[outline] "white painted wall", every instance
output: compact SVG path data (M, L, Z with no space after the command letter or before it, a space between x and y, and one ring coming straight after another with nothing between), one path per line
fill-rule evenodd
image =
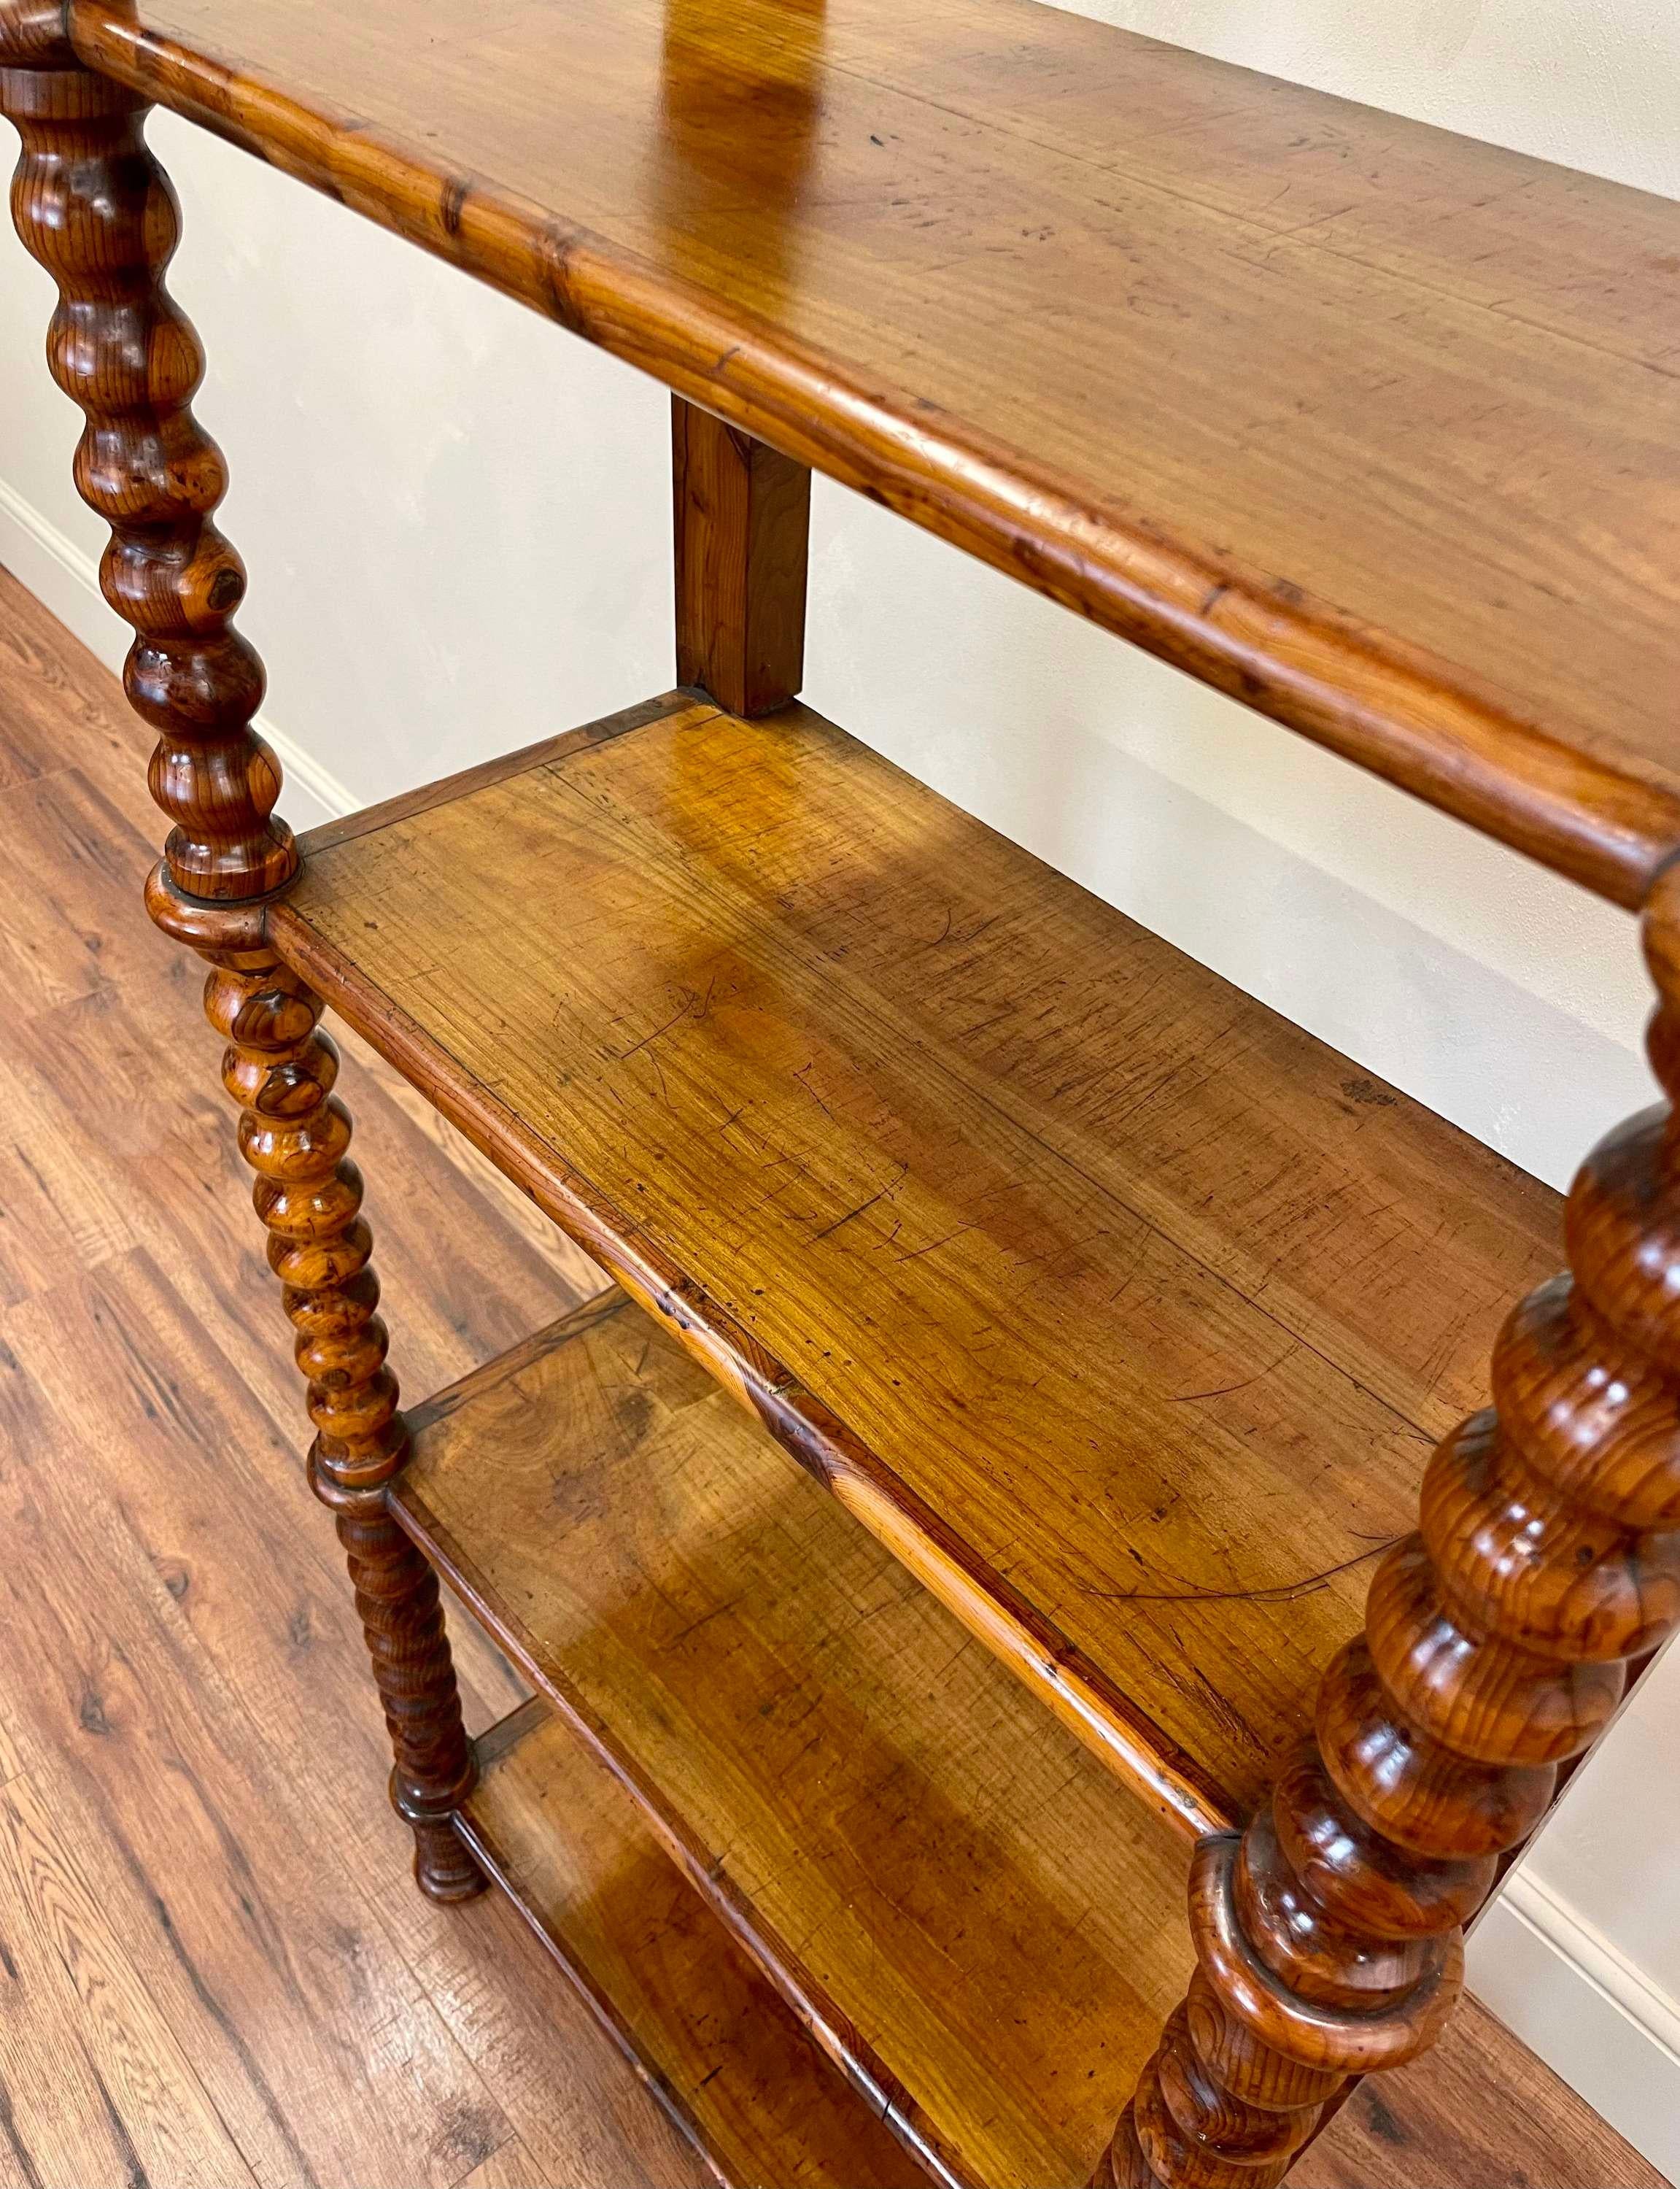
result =
M640 698L668 682L667 408L662 390L326 202L165 116L153 127L189 213L174 286L205 333L213 374L199 409L234 457L227 523L254 574L243 623L271 666L270 728L292 775L285 811L301 825ZM949 795L1532 1170L1559 1185L1593 1135L1650 1093L1637 1043L1647 1000L1629 920L820 481L815 498L809 699ZM1082 13L1680 197L1680 8L1660 0L1083 0ZM1649 1682L1474 1943L1482 1994L1660 2165L1680 2176L1680 1854L1673 1834L1680 1654ZM40 367L48 286L8 235L0 242L0 556L114 664L123 635L90 591L102 534L67 484L76 419Z

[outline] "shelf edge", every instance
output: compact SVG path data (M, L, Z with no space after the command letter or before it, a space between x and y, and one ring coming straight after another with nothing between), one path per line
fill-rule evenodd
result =
M644 2056L611 2000L583 1966L566 1953L516 1883L493 1842L465 1811L455 1813L455 1830L495 1887L502 1893L544 1949L671 2124L700 2158L722 2189L732 2189L674 2089ZM474 1744L482 1763L489 1763L538 1727L550 1713L545 1699L533 1696L478 1736Z

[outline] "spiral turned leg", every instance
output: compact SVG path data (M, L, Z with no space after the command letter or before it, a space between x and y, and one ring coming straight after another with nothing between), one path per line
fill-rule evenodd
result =
M248 899L283 885L296 870L291 833L272 816L280 778L271 752L249 727L264 693L262 663L230 621L246 590L241 560L211 519L227 485L223 458L189 407L204 371L197 335L166 291L161 276L178 240L178 208L167 179L144 141L144 100L80 65L61 34L62 9L35 0L0 0L0 105L22 139L10 200L19 235L59 289L48 339L48 369L87 420L73 465L78 491L112 528L100 574L105 598L137 633L124 670L129 700L159 737L149 775L153 795L172 823L165 857L180 890L211 900Z
M332 1090L339 1063L335 1045L319 1028L319 1002L290 971L270 959L212 969L205 993L207 1016L227 1041L223 1080L240 1107L240 1145L257 1176L254 1202L269 1232L268 1261L281 1280L316 1437L307 1461L312 1487L335 1516L395 1755L392 1802L415 1834L415 1878L433 1899L469 1898L486 1882L452 1824L475 1779L434 1572L388 1514L385 1490L407 1459L408 1440L390 1367L358 1172L347 1157L351 1118Z
M1198 1964L1186 2003L1170 2020L1094 2179L1119 2189L1271 2189L1353 2077L1403 2063L1435 2039L1462 1983L1462 1927L1491 1891L1500 1857L1521 1844L1547 1813L1562 1764L1590 1746L1621 1703L1630 1662L1653 1649L1680 1621L1680 865L1660 876L1645 912L1645 949L1659 993L1649 1053L1669 1100L1614 1131L1587 1159L1566 1202L1569 1269L1520 1304L1496 1341L1491 1407L1458 1427L1435 1452L1422 1486L1419 1530L1386 1555L1369 1589L1365 1631L1329 1667L1318 1697L1315 1734L1243 1834L1204 1841L1193 1865L1190 1911Z
M355 1168L344 1159L350 1121L331 1094L336 1053L317 1029L318 1002L280 966L263 941L262 903L294 879L298 859L290 831L273 816L279 770L251 724L264 691L261 661L230 623L246 582L240 558L211 520L227 484L222 456L189 407L204 369L197 337L162 285L179 230L177 202L143 135L145 102L77 64L58 0L0 0L0 108L18 127L22 148L10 198L19 234L59 290L47 347L53 376L85 414L74 470L79 491L112 528L100 572L105 597L137 633L124 671L128 698L158 736L149 782L172 827L147 900L158 925L211 959L210 1015L228 1041L226 1083L244 1107L240 1132L309 1388L313 1486L335 1513L396 1755L392 1796L414 1833L419 1882L436 1899L464 1898L484 1884L450 1822L473 1779L434 1575L388 1516L384 1493L406 1456Z

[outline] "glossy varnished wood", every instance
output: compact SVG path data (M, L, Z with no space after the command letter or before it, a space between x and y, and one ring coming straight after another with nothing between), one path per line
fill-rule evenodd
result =
M706 2156L728 2189L921 2189L927 2176L858 2095L848 2089L765 1980L674 1866L624 1791L572 1732L535 1700L488 1733L478 1745L482 1779L459 1822L476 1857L518 1905L671 2117Z
M454 1049L476 1047L465 1080L452 1049L437 1088L511 1155L533 1116L541 1140L563 1125L596 1176L576 1167L553 1195L555 1208L881 1540L870 1553L917 1614L939 1618L918 1578L1023 1671L1104 1758L1181 1824L1200 1829L1246 1803L1237 1780L1254 1724L1307 1737L1241 1835L1215 1831L1198 1846L1188 1890L1195 1968L1097 2162L1107 2189L1275 2189L1356 2078L1404 2065L1435 2044L1463 1977L1462 1933L1498 1872L1544 1816L1563 1768L1585 1751L1614 1712L1637 1664L1680 1622L1680 1493L1672 1456L1680 1393L1668 1281L1676 1138L1662 1108L1611 1136L1588 1158L1569 1204L1570 1278L1536 1289L1500 1334L1492 1358L1496 1410L1470 1415L1438 1447L1422 1489L1421 1527L1386 1547L1365 1609L1320 1687L1309 1730L1296 1695L1267 1695L1242 1612L1282 1595L1293 1604L1367 1554L1275 1588L1150 1585L1182 1579L1154 1570L1114 1507L1143 1496L1151 1528L1187 1499L1187 1521L1216 1557L1227 1552L1207 1518L1243 1495L1266 1501L1251 1453L1280 1450L1276 1423L1262 1422L1248 1452L1221 1452L1217 1435L1175 1451L1159 1412L1182 1401L1227 1398L1271 1383L1305 1421L1327 1418L1325 1377L1341 1377L1346 1455L1386 1426L1354 1416L1397 1411L1339 1359L1314 1352L1322 1374L1259 1365L1260 1292L1226 1319L1253 1373L1204 1393L1168 1389L1175 1349L1204 1338L1229 1303L1212 1298L1213 1274L1175 1236L1147 1343L1132 1300L1109 1326L1065 1310L1066 1279L1040 1297L1009 1278L1022 1248L1049 1236L1051 1269L1112 1235L1107 1225L1075 1243L1066 1219L1132 1213L1113 1177L1099 1180L1015 1104L935 1053L892 967L884 995L835 975L799 928L797 890L765 897L764 805L739 781L724 817L730 850L752 839L741 872L716 887L717 837L695 826L663 755L747 727L707 705L644 711L604 738L591 733L471 794L367 830L324 853L375 869L440 814L477 814L534 785L536 832L572 855L560 863L569 886L595 857L596 902L589 909L599 940L625 910L627 839L640 853L661 949L675 939L710 975L674 1012L620 1049L566 1000L553 1013L547 1065L532 1033L510 1050L506 974L475 985L458 977L426 1003L451 1015ZM139 31L146 66L134 74L132 8L125 7L118 58L97 51L102 25L93 12L8 0L0 5L0 105L20 127L23 153L12 194L19 231L58 283L48 358L87 420L76 482L112 540L102 567L107 596L135 627L127 687L156 733L153 795L175 824L148 892L151 913L212 967L206 993L211 1020L228 1040L223 1079L242 1105L241 1143L310 1385L311 1480L335 1509L396 1757L392 1794L414 1831L417 1877L434 1899L470 1898L485 1881L455 1819L476 1783L431 1568L396 1522L454 1574L482 1615L640 1794L670 1848L898 2134L952 2183L1059 2177L1085 2141L1049 2086L1087 2050L1065 2028L1012 2080L1009 2059L927 2023L917 1948L933 1937L950 1996L946 1935L975 1937L972 1910L933 1920L925 1861L903 1895L854 1853L857 1882L824 1915L848 1846L831 1839L811 1857L822 1823L867 1823L869 1861L887 1844L866 1771L849 1799L835 1761L862 1769L868 1754L846 1713L878 1693L891 1724L892 1682L915 1671L917 1653L871 1613L871 1643L885 1639L889 1658L872 1680L867 1664L815 1692L832 1633L850 1636L855 1613L765 1581L790 1528L778 1508L760 1531L730 1536L742 1567L700 1621L736 1670L740 1633L801 1614L804 1632L775 1635L764 1659L796 1688L795 1745L767 1775L762 1681L747 1680L734 1706L717 1663L703 1664L685 1711L646 1711L647 1636L610 1623L594 1586L612 1575L611 1551L633 1543L639 1481L603 1541L573 1523L567 1555L589 1555L582 1678L563 1645L576 1590L519 1616L491 1550L465 1547L419 1496L404 1497L409 1433L397 1412L335 1061L312 984L323 967L393 1054L415 1064L427 1028L372 987L340 935L324 951L308 919L283 902L297 856L283 826L271 818L278 777L250 722L262 693L256 656L229 628L245 580L211 518L223 490L223 465L189 409L201 359L161 280L176 233L171 195L141 134L148 82L155 68L178 89L196 61ZM1161 518L1105 505L1104 461L1127 451L1075 387L1094 474L1065 468L1071 450L1052 419L1038 421L1045 459L1008 468L1010 446L983 425L944 446L936 433L916 440L911 471L938 530L1018 567L1069 603L1370 762L1627 903L1645 903L1647 952L1662 997L1651 1056L1666 1091L1680 1088L1680 891L1664 863L1673 845L1673 787L1661 738L1604 737L1565 689L1554 727L1541 686L1488 671L1496 657L1486 618L1394 615L1403 526L1389 540L1382 585L1363 610L1357 542L1300 523L1289 498L1268 502L1264 467L1244 468L1265 423L1217 467L1186 433L1181 399L1158 433ZM798 635L788 593L805 482L793 460L824 445L821 427L840 416L831 467L902 508L916 507L892 476L847 467L867 438L844 413L854 359L808 400L791 441L765 405L781 455L733 431L751 417L720 392L736 377L785 394L821 354L797 312L769 320L767 345L741 339L706 366L720 423L690 426L679 410L676 483L680 656L743 710L772 706L797 678ZM663 139L715 156L719 136L717 8L665 18L660 54ZM1598 621L1638 668L1673 665L1629 608L1660 592L1671 535L1635 573L1613 521L1638 513L1662 523L1649 495L1624 499L1608 530L1589 509L1577 544L1614 574L1594 589ZM703 1377L702 1366L673 1346L651 1368L681 1371L708 1410L696 1504L716 1524L716 1483L769 1463L798 1485L813 1528L845 1524ZM593 271L620 313L634 286L623 239L555 236L526 226L549 299L572 325L599 335L578 303ZM666 293L639 297L679 393L708 304L715 320L742 308L665 262ZM916 1853L925 1815L943 1802L962 1839L972 1807L950 1775L964 1760L966 1725L918 1724L931 1788L916 1801ZM687 1149L688 1190L658 1111L708 1134L741 1130L780 1173L723 1177L723 1165ZM750 44L733 63L793 93L793 116L814 123L825 73L797 38L767 65ZM627 1303L576 1321L549 1347L564 1405ZM979 416L999 391L957 344L924 343L916 360ZM865 425L939 414L939 397L900 389L866 342L862 351L882 383L862 395ZM802 286L774 269L777 305L812 294L840 325L859 309L856 255L832 254L842 278ZM766 1141L765 1122L786 1126L786 1037L815 1051L792 1075L833 1124ZM909 1298L882 1284L879 1264L910 1262L970 1239L930 1287L919 1326ZM1135 2050L1152 1964L1125 1960L1132 2011L1109 2007L1100 2033L1112 2059ZM1198 274L1197 297L1259 340L1219 282L1206 235L1176 237L1178 260ZM1331 320L1303 299L1289 322L1305 330L1288 379L1295 409L1313 418L1318 402L1306 367ZM1519 530L1520 585L1574 609L1564 563L1547 563L1531 520ZM443 227L459 237L487 204L494 226L507 206L444 170ZM1068 1849L1076 1910L1068 1928L1083 1948L1094 1934L1091 1830ZM1159 1880L1143 1839L1109 1848L1100 1868L1147 1899ZM657 1045L655 1124L610 1073ZM400 149L368 135L387 195L367 208L399 218L406 206ZM487 1388L429 1419L441 1449L493 1407ZM1502 632L1556 693L1567 682L1521 618ZM1075 1463L1125 1423L1126 1468L1081 1479ZM1082 1637L1057 1592L1124 1608L1107 1628ZM1666 444L1640 404L1650 452L1626 446L1620 470L1643 489ZM802 1569L831 1581L844 1565L837 1542L800 1545ZM1310 1517L1305 1486L1285 1467L1270 1485L1283 1513ZM1526 394L1544 376L1537 354L1492 345ZM1135 1291L1139 1259L1107 1270L1090 1257L1112 1306ZM738 1726L696 1769L697 1732L723 1708ZM932 1212L962 1219L924 1244L900 1247L901 1232ZM976 1654L1001 1708L1031 1707L990 1658ZM774 1850L756 1891L732 1875L745 1845ZM1158 1615L1189 1600L1204 1617L1187 1646ZM793 1785L809 1767L820 1791L796 1832ZM724 1025L722 1042L667 1040L691 1018ZM1175 360L1153 351L1177 392L1210 346ZM1542 455L1590 477L1581 449L1560 438ZM1076 1972L1053 1971L1058 2005L1071 1987L1085 2008L1095 1995ZM1334 567L1353 594L1331 605L1311 575ZM656 1407L636 1424L634 1453L662 1442ZM1450 574L1454 528L1422 528ZM972 1986L976 2000L996 1994L995 1950ZM854 1191L885 1154L896 1166L861 1200ZM1170 1924L1131 1908L1132 1928L1160 1939ZM1144 1584L1115 1587L1111 1571L1128 1553ZM1264 1673L1275 1688L1287 1668L1273 1632ZM589 1643L616 1641L630 1664L603 1666ZM1429 420L1436 482L1451 433ZM1255 370L1253 385L1275 402L1284 390L1275 371ZM1484 574L1497 527L1478 526L1476 565ZM1021 1743L989 1725L989 1762ZM1042 489L1023 527L1008 496ZM1404 1473L1398 1453L1374 1472L1390 1490ZM971 1847L951 1866L966 1884L981 1869ZM725 1089L743 1098L724 1117L704 1114ZM456 903L450 937L471 931L471 907ZM1006 1522L1023 1507L1034 1513L1036 1541ZM909 1383L924 1400L921 1420L894 1395ZM1419 1426L1403 1413L1386 1425L1390 1444ZM1288 546L1300 578L1256 548ZM792 734L815 719L786 710L777 728ZM916 1453L893 1449L906 1426L922 1432ZM1042 1897L1037 1849L1019 1866ZM478 1440L501 1448L510 1440L499 1418ZM1079 2091L1114 2110L1088 2070ZM1373 475L1369 434L1360 435L1360 477ZM1084 1763L1118 1818L1113 1783ZM307 135L331 119L289 111ZM1292 483L1306 469L1292 445L1283 470ZM608 948L579 985L613 970ZM686 1082L686 1104L667 1087L668 1069ZM724 256L758 274L762 253ZM544 1117L542 1097L556 1086L566 1098ZM361 934L381 935L384 921L363 915ZM1623 718L1635 713L1632 683L1621 696ZM503 835L519 834L519 817L503 813ZM1195 627L1187 638L1183 611L1195 599Z
M414 1893L383 1783L391 1759L338 1550L299 1470L298 1377L196 1006L204 969L136 915L156 829L144 776L153 736L127 711L120 687L8 575L0 571L0 973L11 1004L0 1074L0 1525L8 1547L0 1592L0 2051L6 2106L0 2180L57 2189L93 2184L403 2184L451 2189L509 2153L517 2188L611 2181L702 2189L709 2174L676 2138L499 1893L445 1910ZM561 1310L575 1293L398 1106L401 1083L348 1066L364 1154L375 1176L391 1294L420 1389L442 1384ZM469 1621L459 1621L463 1683L476 1725L505 1713L518 1692Z
M196 336L162 282L180 228L173 191L144 141L144 101L76 65L50 9L11 0L0 8L0 108L19 129L22 152L11 184L12 213L21 240L55 280L59 298L48 330L48 359L55 381L85 414L73 472L82 500L112 528L100 574L106 601L136 631L123 672L128 699L158 736L149 772L154 796L172 825L164 855L173 883L200 898L237 902L283 885L297 867L290 832L273 814L280 780L272 754L250 726L265 690L262 664L232 622L246 590L243 563L213 520L226 485L225 461L189 407L205 365Z
M1680 753L1672 699L1680 678L1680 384L1672 365L1680 212L1672 204L1016 0L517 0L488 16L468 0L414 0L359 10L295 0L71 0L70 27L83 57L516 295L779 448L868 492L1061 601L1626 903L1680 840Z
M666 2107L732 2182L763 2181L774 2189L910 2189L927 2176L836 2079L779 1999L674 1869L631 1801L574 1734L533 1701L480 1739L482 1779L460 1821L479 1858L510 1893ZM1571 2189L1661 2189L1660 2181L1475 2001L1468 2000L1442 2044L1423 2061L1361 2088L1291 2173L1292 2189L1502 2189L1567 2182ZM529 2164L509 2189L530 2189L539 2175Z
M199 968L132 916L155 822L143 777L149 738L109 678L13 580L0 573L0 963L14 1008L0 1063L0 1333L7 1349L0 1393L10 1466L0 1471L8 1548L0 1632L0 1927L17 1974L0 1987L12 2149L48 2189L126 2179L137 2162L154 2181L413 2182L440 2189L573 2189L579 2181L692 2189L707 2179L499 1893L443 1910L411 1893L378 1779L385 1747L330 1537L316 1525L296 1466L296 1376L240 1196L240 1165L189 1023ZM1656 2177L1486 2016L1462 2012L1438 2052L1361 2093L1296 2169L1305 2189L1519 2189L1528 2184L1656 2189ZM397 1106L409 1091L385 1069L352 1090L408 1372L423 1389L444 1383L565 1304L552 1268ZM457 1643L476 1724L510 1707L506 1681L460 1620Z
M1192 1832L1226 1822L1256 1801L1305 1719L1312 1682L1356 1627L1368 1563L1410 1525L1428 1445L1481 1396L1482 1360L1506 1303L1553 1263L1553 1196L949 806L803 709L748 725L681 699L523 771L311 852L300 891L269 917L274 943L760 1411L865 1522Z
M1153 2024L1190 1967L1181 1914L1187 1853L945 1611L622 1294L609 1294L414 1414L414 1457L392 1500L396 1513L515 1656L634 1788L667 1845L879 2113L950 2181L1004 2188L1084 2181L1153 2039Z
M415 1833L415 1880L431 1898L448 1902L472 1897L485 1882L449 1822L475 1778L435 1576L393 1524L385 1505L386 1486L404 1465L409 1445L391 1369L359 1170L348 1158L350 1113L335 1094L338 1049L319 1028L319 1000L264 950L213 966L206 984L206 1014L224 1040L223 1085L240 1107L239 1147L256 1175L254 1202L268 1234L268 1263L280 1281L315 1433L307 1462L312 1489L334 1514L394 1753L391 1799Z

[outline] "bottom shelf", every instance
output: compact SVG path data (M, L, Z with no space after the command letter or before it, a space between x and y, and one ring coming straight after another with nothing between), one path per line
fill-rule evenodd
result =
M848 2189L935 2178L968 2189L1069 2189L1085 2181L1190 1971L1184 1847L651 1321L611 1291L412 1412L414 1456L392 1494L392 1510L555 1707L529 1704L480 1744L485 1770L465 1831L703 2150L733 2182ZM1461 2016L1437 2053L1362 2090L1295 2169L1305 2189L1516 2189L1523 2181L1625 2189L1655 2178L1489 2016Z
M730 2189L925 2189L926 2177L906 2151L828 2064L786 2007L673 1865L623 1790L539 1700L525 1705L478 1742L482 1777L459 1826L478 1858L530 1922L679 2127L692 2139Z
M927 2177L906 2151L824 2059L782 2000L670 1862L629 1795L539 1699L522 1706L478 1741L483 1777L460 1824L465 1838L558 1960L665 2108L731 2189L925 2189ZM1294 2168L1291 2189L1510 2189L1567 2183L1574 2189L1667 2189L1669 2185L1477 2002L1467 1998L1438 2049L1397 2073L1368 2079Z
M621 1294L610 1292L411 1413L414 1454L391 1495L392 1513L532 1681L637 1802L657 1841L850 2083L939 2181L967 2189L1068 2189L1086 2181L1192 1966L1185 1907L1188 1850L671 1339Z

